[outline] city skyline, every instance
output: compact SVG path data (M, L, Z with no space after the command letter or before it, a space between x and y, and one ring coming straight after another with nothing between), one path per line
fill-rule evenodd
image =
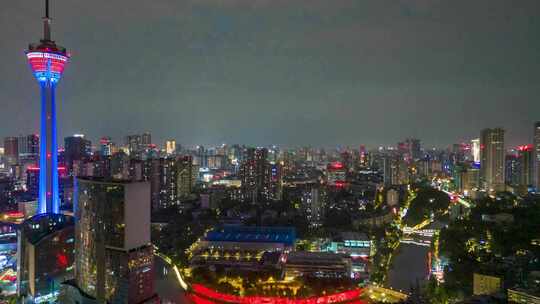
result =
M208 149L212 149L224 146L232 146L236 145L248 148L270 148L275 147L281 149L296 149L303 148L339 150L344 149L349 149L356 150L360 148L364 148L369 150L386 149L398 149L399 145L411 139L419 140L421 149L425 151L450 149L457 144L467 145L471 147L474 143L480 139L482 131L490 128L482 128L477 134L456 142L450 142L437 146L426 143L421 138L409 137L398 138L396 142L390 142L386 144L376 144L370 145L360 142L349 144L339 143L332 145L295 144L278 144L269 142L265 143L257 144L242 142L198 143L188 143L182 142L175 138L168 136L157 136L150 132L129 133L115 137L106 134L94 137L84 133L65 134L64 138L59 141L59 150L65 149L65 140L73 138L82 138L90 142L89 148L93 151L99 151L102 144L101 141L106 139L108 143L121 149L129 147L128 138L134 136L150 135L152 139L151 144L149 148L166 151L170 148L169 144L173 143L184 149L192 150L201 147ZM533 123L533 132L527 142L519 142L512 138L508 137L504 144L504 148L506 152L518 152L522 147L529 146L534 146L535 142L534 133L536 126L540 121ZM33 136L39 136L36 134L11 134L4 137L4 143L0 142L0 148L6 149L5 146L10 139L20 139ZM505 128L495 127L497 129L501 129L507 132Z
M368 146L389 145L408 137L420 138L426 146L442 146L475 138L482 128L503 127L507 132L508 146L532 143L532 126L540 110L537 61L538 5L537 1L525 1L517 8L508 1L481 1L473 3L440 1L371 1L360 3L349 1L332 4L323 1L291 3L283 1L234 1L136 2L126 11L122 1L111 3L100 1L78 4L58 0L52 2L55 12L55 38L68 42L77 59L64 76L72 85L59 88L61 106L58 110L60 137L83 132L93 139L106 135L121 139L126 134L150 131L158 144L170 137L187 144L230 143L327 146L364 144ZM29 37L38 38L41 7L28 2L6 4L2 12L0 34L11 43L0 46L0 53L5 59L6 72L0 87L4 95L1 102L5 109L0 115L2 136L35 133L38 129L37 92L31 89L31 76L22 72L27 65L21 55Z
M520 8L508 0L364 0L218 0L94 1L75 4L65 0L8 3L0 13L0 32L10 47L0 46L9 79L0 82L2 109L0 116L0 220L0 303L246 304L261 303L377 304L468 303L540 303L540 117L539 62L540 2L525 0ZM12 59L19 37L29 36L39 13L43 32ZM23 75L29 67L35 80Z

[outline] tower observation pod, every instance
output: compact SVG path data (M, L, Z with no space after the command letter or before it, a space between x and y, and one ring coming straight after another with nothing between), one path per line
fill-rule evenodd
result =
M57 45L51 38L51 20L49 16L49 0L45 0L45 16L43 19L43 28L44 32L43 37L38 43L30 44L26 54L27 59L34 75L40 86L41 104L40 127L39 168L40 166L39 179L38 214L47 213L51 213L58 214L60 205L58 173L58 152L55 93L56 86L62 75L69 58L69 55L64 47Z

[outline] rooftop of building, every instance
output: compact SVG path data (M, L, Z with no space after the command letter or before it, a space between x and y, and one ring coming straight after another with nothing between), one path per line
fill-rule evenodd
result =
M24 221L22 225L22 229L26 238L30 243L35 245L44 238L49 235L53 233L69 227L74 227L75 221L73 217L62 214L45 213L36 215Z
M218 242L248 242L271 243L283 243L290 246L294 245L296 238L296 231L294 227L276 227L254 226L247 226L226 225L218 227L206 234L204 240Z
M366 233L360 232L345 231L340 233L338 238L336 239L340 241L351 240L369 241L370 239L368 235Z
M286 261L287 264L317 264L338 263L342 263L344 259L349 258L345 255L336 253L328 252L315 252L299 251L294 252L290 252L287 256Z

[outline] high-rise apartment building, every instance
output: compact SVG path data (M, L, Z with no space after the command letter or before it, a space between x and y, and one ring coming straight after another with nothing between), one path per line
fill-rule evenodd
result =
M176 171L177 195L180 200L187 199L191 197L195 185L198 172L197 172L196 168L193 163L193 158L190 156L184 156L177 159L176 164Z
M60 303L147 303L155 298L154 285L153 249L150 243L150 185L146 182L131 182L109 181L102 179L85 179L76 179L76 191L74 195L76 199L75 214L77 221L75 227L75 261L74 265L75 275L73 280L64 284L60 297Z
M247 148L245 152L244 160L240 167L239 174L241 181L241 191L243 200L246 201L256 202L270 199L271 177L271 166L267 159L268 151L266 148Z
M14 165L18 163L19 158L18 145L18 138L16 137L8 137L4 138L4 156L6 160L6 163L10 165Z
M85 136L81 134L75 134L75 135L64 138L64 160L65 164L69 171L69 172L73 172L73 166L75 161L82 162L89 159L91 155L91 141L85 138Z
M315 184L307 186L305 190L302 191L301 201L302 205L302 210L306 217L309 223L309 228L316 228L321 227L324 221L325 195L323 188L320 187L320 185Z
M537 192L540 192L540 121L535 123L534 128L534 161L534 184Z
M177 193L178 195L177 186L177 173L176 158L159 158L160 177L160 181L159 186L160 186L159 195L159 207L164 208L174 205L178 204Z
M508 185L516 186L520 184L521 174L521 168L520 159L517 154L518 153L510 153L506 155L505 156L505 183Z
M276 200L277 201L282 200L283 196L283 171L281 163L277 162L279 163L271 163L271 172L270 191L270 195L272 200Z
M495 128L493 129L485 129L481 131L480 142L481 166L480 175L483 188L489 191L500 191L504 190L505 176L505 152L504 139L505 131L501 128Z
M388 186L397 184L397 180L398 180L397 176L399 159L397 156L391 155L385 155L383 159L383 181L385 186Z
M533 174L534 156L534 150L533 145L524 145L517 148L518 153L519 165L520 169L519 176L519 184L522 186L532 186L533 182L534 172Z

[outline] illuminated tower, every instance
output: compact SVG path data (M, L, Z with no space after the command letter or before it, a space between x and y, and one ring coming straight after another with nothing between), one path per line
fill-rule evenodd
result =
M49 11L49 0L46 0L45 7L45 16L43 19L44 31L44 35L40 42L34 44L30 44L26 54L30 66L40 86L41 92L41 114L40 137L40 151L39 162L40 172L39 181L38 214L45 213L59 213L59 202L57 142L56 112L55 95L55 89L63 73L64 69L69 57L65 48L57 45L51 38Z
M61 283L73 277L74 218L67 215L60 214L57 145L55 88L62 74L69 57L65 49L56 45L50 36L49 0L45 0L46 13L44 19L44 36L39 43L31 44L26 53L30 66L40 86L41 92L41 118L39 152L39 174L38 207L37 214L23 222L18 230L17 261L17 295L23 299L22 303L39 303L50 302L55 303Z

